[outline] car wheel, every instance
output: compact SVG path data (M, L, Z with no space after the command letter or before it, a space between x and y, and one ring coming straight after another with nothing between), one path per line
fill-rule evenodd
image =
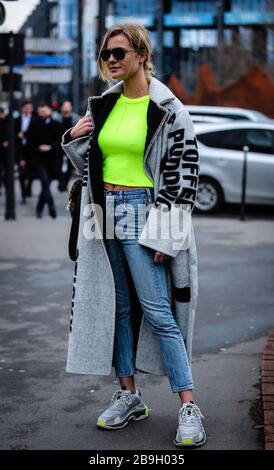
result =
M200 177L199 180L197 195L195 205L197 212L202 213L214 213L218 211L222 205L224 200L223 192L219 184L214 180L210 178L206 177Z

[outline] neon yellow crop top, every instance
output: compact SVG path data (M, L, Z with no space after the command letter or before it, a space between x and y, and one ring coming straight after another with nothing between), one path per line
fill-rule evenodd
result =
M103 181L119 185L138 187L153 187L153 183L147 176L144 169L144 152L147 130L147 111L150 98L148 95L137 98L129 98L121 94L107 118L98 136L98 143L103 155Z

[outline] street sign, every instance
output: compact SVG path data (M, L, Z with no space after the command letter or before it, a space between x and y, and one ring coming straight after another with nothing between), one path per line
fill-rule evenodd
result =
M25 65L36 66L46 66L44 67L53 66L70 66L74 63L73 62L72 56L67 54L68 55L60 56L36 55L29 55L25 57Z
M35 38L25 38L25 50L29 52L69 52L73 50L77 46L76 42L69 39L45 38Z
M26 69L25 67L22 79L24 83L50 83L52 84L67 83L71 82L72 78L72 70L70 69L62 68L58 69L38 68Z
M274 20L274 15L273 11L236 11L234 12L229 12L224 14L224 23L227 25L247 25L268 24L273 24Z
M168 14L164 15L164 26L169 27L179 26L183 27L204 26L210 26L214 25L214 13L200 13L178 14Z
M121 16L107 15L106 18L106 27L109 28L115 24L117 23L124 22L131 22L136 20L136 16ZM138 23L139 23L146 27L152 27L153 25L154 19L153 15L148 14L144 16L138 15Z

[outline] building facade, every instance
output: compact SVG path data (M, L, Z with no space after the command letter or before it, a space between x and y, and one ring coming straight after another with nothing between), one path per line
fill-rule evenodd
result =
M193 89L196 80L199 67L208 62L219 77L221 82L226 79L218 71L218 66L220 62L216 59L220 37L217 26L217 2L213 0L171 0L164 2L163 26L164 30L164 54L163 75L161 79L165 81L169 74L175 72L180 78L184 78L184 82L187 88ZM247 62L265 67L274 80L274 0L223 0L223 18L222 25L226 52L233 47L240 50L243 56L246 49ZM157 2L152 0L137 0L130 2L123 0L113 0L113 16L108 19L108 25L126 18L130 19L139 18L147 28L151 30L153 43L156 47L157 37L155 31L155 21Z
M58 30L58 0L40 0L40 1L20 29L19 32L24 34L26 38L57 38ZM33 99L35 105L38 105L42 100L50 103L57 98L58 93L57 86L47 83L31 82L23 84L23 93L24 97ZM37 57L37 54L26 50L26 66L31 66L32 62L31 58ZM37 69L34 65L34 70L39 70L38 65Z
M192 91L195 86L199 69L202 64L209 64L218 78L221 86L225 85L227 80L236 78L232 74L241 74L248 65L257 65L265 68L274 80L274 0L223 0L223 11L221 24L217 19L218 13L216 0L163 0L163 68L161 76L157 75L162 81L167 82L170 74L176 74L188 91ZM157 37L156 26L157 0L65 0L42 0L20 31L27 33L31 29L34 37L54 37L62 39L72 39L77 44L72 54L72 82L43 88L43 92L46 96L73 99L80 111L87 94L94 93L93 83L97 75L96 54L98 48L99 14L105 2L106 12L105 27L121 21L138 21L150 30L155 53L154 61L157 57ZM224 60L220 57L220 37L223 37L221 55L224 54Z

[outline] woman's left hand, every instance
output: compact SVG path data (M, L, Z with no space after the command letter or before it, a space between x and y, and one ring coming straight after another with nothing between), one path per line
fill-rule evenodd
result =
M154 260L155 263L163 263L165 261L169 258L169 256L161 252L157 251L155 251Z

